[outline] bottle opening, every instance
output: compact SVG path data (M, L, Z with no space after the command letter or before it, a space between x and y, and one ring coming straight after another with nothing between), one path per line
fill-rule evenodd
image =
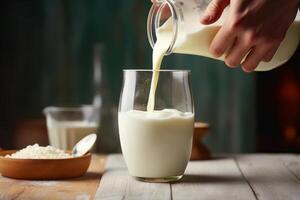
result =
M157 39L156 34L156 30L164 24L167 20L171 18L172 19L173 27L173 32L171 41L168 49L166 53L166 55L168 55L172 53L176 40L178 33L178 14L175 5L172 0L158 0L157 2L153 4L149 12L147 22L147 30L148 40L152 48L153 48L155 43Z

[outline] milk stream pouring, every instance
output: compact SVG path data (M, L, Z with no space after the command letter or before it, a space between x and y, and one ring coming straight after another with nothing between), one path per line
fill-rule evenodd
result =
M212 58L220 60L224 60L224 57L215 58L208 50L212 40L224 22L227 16L228 11L226 8L219 20L213 24L209 25L202 25L200 22L201 17L210 1L211 0L160 0L158 3L158 7L153 4L148 16L148 39L154 49L158 54L164 52L166 56L171 53L176 53L198 55ZM273 58L270 62L261 62L255 71L266 71L277 67L287 62L296 50L300 40L300 14L298 11L296 18L288 30L285 37ZM165 21L163 16L162 11L165 6L169 6L171 13L171 17ZM157 40L155 41L155 35Z

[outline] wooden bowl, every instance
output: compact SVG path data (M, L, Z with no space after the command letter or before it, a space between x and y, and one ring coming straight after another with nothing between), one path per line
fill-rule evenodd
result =
M21 179L38 180L47 180L62 179L79 177L83 175L87 170L90 164L91 160L91 154L89 153L83 156L79 157L60 159L23 159L7 158L3 156L16 152L16 150L0 150L0 172L3 176L11 178Z
M211 155L209 150L202 142L203 137L205 136L210 128L210 125L206 123L200 122L195 122L194 127L193 148L192 146L192 149L191 160L206 160L210 158L210 154Z

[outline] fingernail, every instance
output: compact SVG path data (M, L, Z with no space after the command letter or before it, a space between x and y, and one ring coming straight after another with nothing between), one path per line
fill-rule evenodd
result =
M201 23L205 25L206 24L210 22L211 20L211 16L209 15L204 15L201 19Z
M249 73L253 72L253 70L245 68L246 67L242 67L242 69L244 72Z

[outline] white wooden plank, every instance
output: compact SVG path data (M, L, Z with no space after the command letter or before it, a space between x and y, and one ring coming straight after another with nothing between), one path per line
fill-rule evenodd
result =
M186 170L185 176L183 177L182 181L178 183L172 184L172 195L174 200L191 200L195 199L200 200L214 200L218 199L227 200L254 200L256 199L251 189L241 174L233 158L217 158L212 160L204 161L194 161L190 162Z
M99 186L96 193L95 200L121 200L125 199L132 200L166 200L171 199L171 195L170 184L154 183L147 183L138 181L131 177L128 173L122 155L109 155L108 158L107 163L105 168L105 172L102 178Z
M107 158L105 169L104 173L102 177L98 188L96 192L95 199L99 199L114 200L124 199L125 194L128 180L127 179L129 178L127 173L125 169L126 169L125 163L123 161L121 156L119 155L109 155Z
M300 157L299 155L291 154L288 154L281 156L281 160L282 159L284 164L291 173L300 181Z
M256 195L259 200L300 200L300 183L297 179L287 168L282 160L282 155L275 155L261 154L259 155L241 155L236 157L237 162L242 172L250 184Z

